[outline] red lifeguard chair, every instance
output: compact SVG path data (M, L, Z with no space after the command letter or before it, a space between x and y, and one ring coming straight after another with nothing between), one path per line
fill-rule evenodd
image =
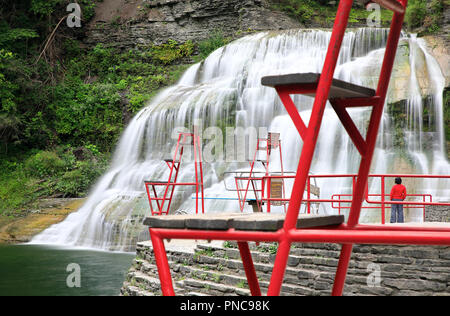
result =
M164 160L170 171L169 176L167 181L145 181L146 190L148 197L152 215L167 215L169 214L176 185L177 186L195 186L196 190L196 215L199 211L199 195L201 195L201 212L204 213L204 191L203 178L202 155L200 137L195 133L188 133L180 132L179 135L173 158ZM195 182L177 182L183 155L187 146L192 147L194 155ZM152 201L157 205L154 208ZM163 190L158 190L161 186ZM160 192L158 196L158 191Z
M263 199L266 188L266 184L265 177L269 176L269 167L271 155L275 150L279 151L280 166L281 170L277 173L284 177L284 172L281 146L280 133L275 133L269 132L267 138L258 138L253 159L250 163L250 170L247 176L236 176L235 180L240 210L243 212L246 203L252 205L254 212L262 212L262 207L264 203ZM285 198L285 188L283 179L278 179L272 182L272 186L266 189L274 193L280 200ZM261 163L265 171L254 171L256 163ZM286 201L271 201L272 205L285 205ZM248 192L250 188L253 192L256 199L248 199ZM264 157L260 157L259 154L264 154ZM248 172L240 172L242 175ZM265 174L262 176L259 174Z

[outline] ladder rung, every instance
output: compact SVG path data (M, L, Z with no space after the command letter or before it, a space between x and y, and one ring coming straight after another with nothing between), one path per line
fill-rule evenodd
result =
M170 163L179 163L181 162L176 160L175 162L173 159L164 159L165 162Z
M295 74L292 74L263 77L261 82L263 86L276 87L288 86L295 88L309 88L316 89L320 78L320 74L314 73L299 73ZM337 79L333 79L328 98L331 99L356 98L373 97L375 94L375 90L357 85ZM316 92L306 94L310 96L314 96Z
M176 183L164 181L145 181L145 184L155 186L172 186L176 185Z
M201 185L201 183L176 183L164 181L143 181L148 185L154 185L163 186L161 185L175 186L179 185L180 186L187 185L185 186L198 185L196 184Z

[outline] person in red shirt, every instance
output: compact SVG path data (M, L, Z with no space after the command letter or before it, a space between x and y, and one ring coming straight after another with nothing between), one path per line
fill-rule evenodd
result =
M392 201L404 201L406 197L406 188L402 183L402 179L398 177L398 178L395 179L395 183L396 183L392 188L390 195L391 202ZM403 204L392 204L391 207L391 218L390 222L393 223L404 223Z

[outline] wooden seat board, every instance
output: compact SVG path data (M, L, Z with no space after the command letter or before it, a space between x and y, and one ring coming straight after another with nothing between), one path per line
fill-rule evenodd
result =
M298 86L298 87L314 85L316 88L320 78L320 74L314 73L297 73L293 74L270 76L263 77L261 81L262 85L271 87L290 86ZM365 97L369 98L375 96L375 90L337 79L333 79L329 94L329 99L363 98ZM312 96L315 94L306 94Z

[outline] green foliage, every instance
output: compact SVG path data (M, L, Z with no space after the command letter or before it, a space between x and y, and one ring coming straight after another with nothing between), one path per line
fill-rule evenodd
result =
M335 15L336 11L336 7L332 5L328 5L322 1L308 0L271 0L274 9L280 10L285 12L305 25L318 24L322 26L326 26L330 23L330 19L334 20Z
M219 48L228 44L231 40L230 38L226 38L221 31L217 30L212 33L212 34L209 38L203 41L202 41L198 44L199 58L201 60L206 59L211 53Z
M34 14L44 16L48 16L52 14L56 9L57 5L58 5L63 1L61 0L31 0L31 5L30 9Z
M333 1L321 0L270 0L274 9L285 12L306 26L332 27L334 22L337 10L337 5L338 1L332 2ZM359 26L366 25L367 18L372 12L362 8L355 1L349 16L349 25ZM389 26L392 18L392 11L384 9L381 9L381 26Z
M60 141L67 142L78 145L82 142L91 142L97 145L104 150L111 149L111 142L114 142L122 129L122 118L120 97L116 89L113 84L85 84L78 78L67 78L66 81L56 86L53 91L55 98L49 106L51 113L54 118L54 122L47 122L47 125L58 134Z
M57 174L65 170L67 166L64 162L55 152L45 151L41 151L27 159L24 164L24 169L27 176L39 178L44 178L48 176Z
M0 141L5 144L5 145L4 151L7 152L7 147L6 145L9 143L13 143L18 141L18 136L20 133L20 129L21 123L18 119L18 118L12 115L4 114L0 114Z
M2 31L0 34L0 45L2 45L16 41L30 39L39 37L39 36L35 30L29 29L20 28L10 29L4 26L0 28Z
M38 45L31 48L28 44L36 39L38 32L28 32L29 28L13 28L3 25L4 32L0 35L0 141L0 166L5 167L0 174L0 214L19 215L31 208L40 197L84 197L89 189L107 168L110 153L125 124L124 115L137 112L160 88L175 83L187 66L180 62L185 58L191 56L195 48L192 42L180 44L172 40L166 44L123 52L100 44L88 50L81 50L78 41L70 37L61 42L64 53L60 56L61 61L52 65L42 60L36 65L35 61L40 49ZM33 8L38 14L46 15L54 8L38 1ZM23 47L30 47L30 55L24 54ZM49 77L56 77L53 82L48 81ZM15 160L10 157L22 157Z
M194 47L193 43L190 40L185 43L180 45L177 41L169 39L168 43L153 47L151 53L153 59L166 65L171 63L175 61L180 58L189 56L193 53Z
M27 78L33 76L48 76L56 70L44 63L32 66L26 64L23 59L16 58L13 53L5 50L0 50L0 97L2 104L0 111L0 129L4 152L14 138L20 146L40 148L68 143L78 146L88 142L94 144L103 152L111 151L124 126L124 113L137 113L160 88L174 83L187 66L177 63L194 52L192 41L180 45L174 41L158 46L153 46L143 50L131 50L124 53L100 44L87 51L82 51L76 40L67 40L63 43L67 53L64 78L53 85L46 85L39 82L31 82Z
M31 0L30 9L31 12L41 17L46 17L50 16L55 13L58 9L65 8L70 3L76 2L80 5L84 20L87 21L92 18L95 12L94 10L97 0L80 0L76 1L68 0Z
M414 30L418 29L422 35L434 33L438 31L443 22L444 0L433 0L429 1L423 0L410 0L408 3L407 12L406 10L405 20L409 30Z
M104 0L79 0L78 2L80 5L82 10L83 20L86 22L90 20L95 14L95 10L96 2L101 2ZM69 0L71 1L73 0Z
M45 55L37 61L42 51L44 43L59 21L67 14L66 7L70 0L25 0L17 2L0 0L0 112L0 174L0 213L15 214L31 207L39 198L46 197L70 196L77 197L84 196L93 183L106 169L109 155L129 118L141 109L161 88L175 83L187 67L194 52L199 49L204 59L215 49L228 43L229 39L224 38L221 33L215 32L210 39L197 46L191 41L181 43L171 40L161 45L153 45L126 51L100 44L90 48L81 48L81 42L74 37L80 34L67 29L63 22L56 31L54 39ZM93 16L96 0L79 0L83 15L81 22L85 23Z
M0 92L1 110L6 113L10 113L16 108L14 92L18 89L18 85L10 81L7 77L3 72L8 67L9 61L13 59L13 53L4 49L0 49Z
M58 147L52 150L34 151L21 155L29 157L25 159L3 156L0 160L0 215L20 215L23 210L32 208L39 198L51 196L56 197L83 197L87 194L88 190L107 168L110 155L101 154L95 145L89 144L83 147L74 148L68 145ZM80 157L74 156L77 151Z
M73 170L68 171L64 173L60 179L56 184L55 189L56 191L63 192L65 196L81 197L85 196L90 187L92 186L94 181L99 178L106 169L106 164L102 163L94 163L91 161L78 161L75 165Z
M427 6L426 1L422 0L410 0L408 3L407 11L405 16L405 20L407 24L409 29L413 29L422 25L427 13Z
M407 120L406 112L405 110L407 106L405 100L402 100L395 103L389 104L387 110L389 115L392 119L392 124L391 131L393 147L402 150L405 148L405 129L407 128L406 124Z
M30 206L35 201L36 197L37 184L35 179L30 179L25 175L24 171L19 168L11 173L0 172L0 215L4 215L8 216L13 215L19 215L23 209L25 205Z

